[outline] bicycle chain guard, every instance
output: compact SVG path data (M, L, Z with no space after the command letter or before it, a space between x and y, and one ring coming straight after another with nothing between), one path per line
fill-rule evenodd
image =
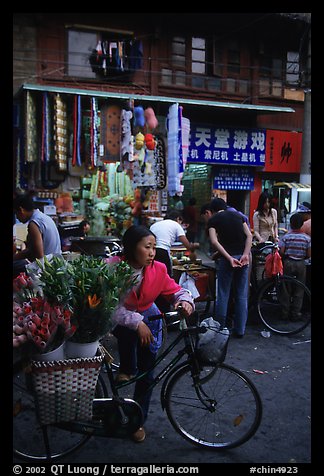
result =
M111 398L107 398L103 399L94 399L93 414L93 422L101 422L100 429L97 425L94 434L97 436L101 436L121 438L129 436L138 430L138 429L143 423L143 414L140 405L135 401L131 399L121 399L119 402Z

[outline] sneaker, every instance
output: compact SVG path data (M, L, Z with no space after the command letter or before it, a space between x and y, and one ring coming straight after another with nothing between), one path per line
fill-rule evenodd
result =
M126 382L132 379L135 376L128 374L122 373L118 373L115 379L115 382L118 383Z
M143 427L140 427L136 432L132 434L132 437L131 437L133 441L139 443L139 442L143 442L146 436L146 435L145 431Z

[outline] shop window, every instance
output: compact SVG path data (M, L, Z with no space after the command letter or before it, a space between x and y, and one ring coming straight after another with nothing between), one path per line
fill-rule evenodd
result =
M186 73L183 71L176 71L174 75L175 79L175 84L178 85L185 85L186 83Z
M206 72L206 67L205 63L206 59L206 48L205 39L201 38L192 38L192 65L191 67L192 73L205 74Z
M207 81L207 88L212 91L221 91L221 85L222 83L220 78L208 78Z
M162 68L161 73L161 82L164 84L169 85L167 84L172 84L172 69Z
M185 38L179 37L175 37L172 41L172 65L176 67L185 67L185 59L186 47Z
M260 96L274 96L281 97L283 94L283 80L284 62L282 58L282 53L278 52L273 52L272 48L263 46L260 46L260 56L259 63L260 61L259 73L260 77L259 82L259 92Z
M229 74L236 74L236 75L240 74L240 52L238 48L239 47L231 47L228 51L228 60L227 69Z

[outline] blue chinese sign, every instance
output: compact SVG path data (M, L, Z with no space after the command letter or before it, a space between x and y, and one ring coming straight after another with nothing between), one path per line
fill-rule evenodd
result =
M228 128L213 126L191 124L191 129L188 159L188 163L199 163L233 165L258 166L265 166L266 129L254 129Z
M220 190L254 190L254 171L247 167L230 167L221 167L217 170L213 180L213 188Z

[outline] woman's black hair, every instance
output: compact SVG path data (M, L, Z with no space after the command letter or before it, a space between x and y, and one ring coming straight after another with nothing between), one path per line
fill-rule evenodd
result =
M150 236L156 236L148 228L142 225L131 225L126 231L123 236L122 241L124 252L125 259L128 261L136 261L135 253L137 244L145 237Z
M271 201L271 195L267 192L266 191L261 193L258 200L258 204L256 210L257 211L262 215L264 215L264 212L263 207L267 199L270 201L269 213L271 213L272 206Z

